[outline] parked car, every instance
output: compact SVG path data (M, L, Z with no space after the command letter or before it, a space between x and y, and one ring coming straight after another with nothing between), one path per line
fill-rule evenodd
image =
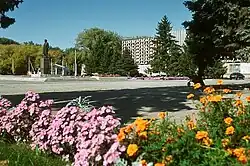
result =
M235 73L231 73L230 76L231 81L232 79L239 80L244 80L245 78L245 77L242 73L236 72Z

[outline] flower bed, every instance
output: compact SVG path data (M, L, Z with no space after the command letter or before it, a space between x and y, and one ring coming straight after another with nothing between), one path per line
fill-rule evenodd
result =
M10 109L10 103L6 100L2 99L0 103L0 112L1 116L0 121L2 136L15 141L25 141L33 147L54 155L60 156L78 166L93 165L114 165L119 166L124 165L154 165L158 166L173 165L173 166L180 165L238 165L247 164L250 156L250 148L249 144L250 136L250 103L250 97L242 100L242 93L235 94L235 98L228 98L224 96L228 93L232 93L230 89L225 89L218 92L212 87L208 87L204 89L205 96L201 96L199 102L195 101L200 110L198 119L188 116L184 123L180 125L170 121L167 113L161 112L157 118L148 119L138 118L132 123L121 127L120 118L116 118L112 107L93 108L88 110L78 105L69 105L63 108L55 115L51 115L51 101L40 101L38 95L34 93L28 92L25 98L17 107ZM195 84L193 89L201 89L201 84ZM195 97L192 93L186 97L191 100ZM223 81L218 81L219 87Z

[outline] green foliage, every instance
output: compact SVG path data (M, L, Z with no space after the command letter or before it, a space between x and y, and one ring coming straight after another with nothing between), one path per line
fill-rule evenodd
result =
M158 25L156 29L157 32L155 38L155 45L154 50L155 52L152 58L153 58L151 62L150 62L152 69L153 72L164 72L172 76L178 75L178 73L174 70L178 62L177 62L181 52L180 48L176 43L175 38L171 33L172 29L171 24L166 16L164 16L158 24Z
M67 163L62 161L60 158L55 158L45 154L41 153L38 154L34 151L30 149L27 145L23 144L18 144L20 145L14 144L9 144L5 142L0 141L0 165L2 161L7 161L9 162L8 166L13 166L22 165L22 166L26 165L47 166L51 166L51 165L55 166L59 166L66 165Z
M210 1L198 0L193 1L185 1L184 4L192 13L192 20L183 23L188 32L188 39L187 44L189 48L189 52L195 56L195 63L199 68L198 72L198 76L201 78L204 74L204 72L207 66L212 66L215 61L222 57L224 57L232 59L237 58L246 61L248 60L250 37L249 19L250 11L249 12L250 2L248 1L235 1L231 0L227 1L223 0L214 0Z
M15 19L7 16L4 14L10 11L12 11L16 9L14 8L18 8L19 4L23 2L23 0L1 0L0 3L0 28L7 28L16 21L15 20Z
M7 45L14 44L19 45L19 43L11 39L6 38L2 37L1 39L0 37L0 44L3 45Z
M223 63L219 60L218 60L213 64L206 67L208 68L206 68L204 73L205 77L215 79L222 78L225 73L226 75L227 69L227 67L223 66L225 64Z

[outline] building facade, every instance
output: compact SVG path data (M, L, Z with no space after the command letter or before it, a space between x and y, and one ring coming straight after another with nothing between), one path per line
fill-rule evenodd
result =
M126 48L130 51L133 58L136 64L138 65L140 74L141 73L145 73L145 67L148 68L150 68L149 62L154 54L154 49L155 45L153 41L155 39L152 37L138 37L134 38L124 38L122 42L122 48L123 52ZM179 30L175 31L172 31L172 35L176 37L175 38L177 42L178 45L182 46L184 43L186 36L186 31L184 30Z

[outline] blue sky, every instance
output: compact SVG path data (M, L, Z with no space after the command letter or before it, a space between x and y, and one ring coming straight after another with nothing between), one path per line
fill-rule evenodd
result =
M24 3L20 5L20 8L7 14L16 18L16 23L8 28L6 29L0 29L0 36L10 38L20 42L31 41L42 44L44 39L47 38L51 46L57 46L62 48L66 48L74 46L75 39L79 33L85 29L93 27L97 27L117 32L121 36L154 36L157 24L164 15L168 17L173 26L173 30L177 30L183 28L181 24L182 22L191 18L191 13L183 6L183 0L24 0Z

